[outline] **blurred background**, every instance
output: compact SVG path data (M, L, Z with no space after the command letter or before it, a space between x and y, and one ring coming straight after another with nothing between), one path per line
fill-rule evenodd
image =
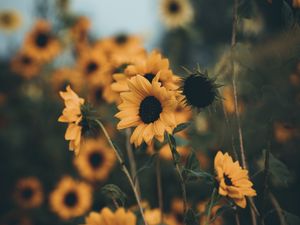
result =
M92 49L105 49L106 59L96 56L95 61L106 64L105 68L115 68L111 50L124 55L113 42L124 35L131 41L135 53L145 48L148 53L155 49L168 59L174 73L181 77L187 76L186 68L190 70L199 67L220 85L219 92L221 97L211 107L200 112L179 111L183 122L192 121L192 125L176 137L184 164L190 151L195 150L201 170L213 173L213 160L217 150L229 151L233 156L239 147L238 125L236 117L233 92L231 62L234 57L237 79L238 105L250 176L258 193L264 193L264 154L267 149L270 153L270 175L268 179L268 199L265 203L260 194L254 199L259 211L263 211L266 224L299 225L300 176L300 118L300 2L296 0L240 0L238 6L237 42L233 57L231 54L232 16L233 0L173 0L181 10L175 10L171 0L129 0L125 1L109 0L0 0L0 224L6 225L37 224L83 224L87 213L108 206L114 207L113 203L102 188L107 184L116 184L128 197L119 203L136 211L136 205L133 194L115 158L106 153L111 150L101 142L99 154L103 157L99 167L102 175L90 169L95 161L90 161L87 154L78 159L68 149L68 144L64 139L66 125L56 122L63 109L63 103L58 94L69 83L77 93L95 106L112 138L120 147L129 167L130 156L126 150L126 132L117 132L115 114L117 110L113 92L107 89L114 80L110 71L109 85L98 80L92 81L83 75ZM157 183L153 153L158 150L161 163L164 212L168 218L167 225L183 225L183 208L179 183L171 158L170 150L164 144L155 143L154 146L143 146L133 151L138 170L138 178L144 206L149 209L158 208ZM200 214L198 224L205 224L205 206L212 190L205 182L196 180L187 184L189 204ZM71 187L77 186L79 195L74 204L80 211L70 210L66 202L58 199ZM47 32L47 48L42 51L34 46L33 37L40 32ZM212 223L217 225L233 223L234 219L231 213L225 212ZM249 208L239 211L242 225L251 224ZM284 223L278 219L278 212L284 216ZM215 216L221 205L212 210ZM38 44L45 45L45 39L41 39ZM274 211L274 202L280 208Z

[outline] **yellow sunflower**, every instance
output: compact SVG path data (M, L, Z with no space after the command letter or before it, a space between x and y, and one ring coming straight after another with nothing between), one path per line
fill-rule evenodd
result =
M156 208L157 209L146 209L145 212L145 219L148 225L160 225L161 223L161 213L160 209ZM167 215L163 215L163 224L168 225L177 225L177 223L175 219L174 218Z
M32 31L28 33L24 40L23 48L26 52L30 53L33 57L39 60L46 62L52 60L59 53L60 49L60 44L58 40L51 31L51 24L48 22L44 20L41 20L37 21Z
M256 191L252 188L253 184L249 179L248 172L246 169L242 169L237 161L233 162L232 158L227 153L223 154L220 150L215 157L214 163L214 167L216 172L216 178L219 183L218 191L220 195L230 197L239 207L244 208L246 207L246 200L245 196L256 196Z
M4 11L0 11L0 30L3 30L9 32L14 31L20 27L21 23L22 23L20 14L16 11L12 10L2 10Z
M92 181L104 181L108 177L110 172L114 166L115 162L115 155L112 149L109 148L104 140L100 139L96 140L92 139L89 139L83 144L81 154L77 157L74 160L75 165L81 175L85 178Z
M71 85L77 93L78 92L82 89L83 82L82 77L76 70L71 68L64 67L56 70L54 72L51 77L51 82L53 89L55 92L56 93L65 89L67 87L65 86Z
M129 211L127 211L123 208L119 208L114 212L113 212L108 208L106 207L102 209L100 213L96 212L91 212L85 219L85 224L83 225L136 225L137 218L136 218L135 214Z
M178 224L184 224L184 203L182 199L176 197L172 199L171 204L171 215L175 220L177 223Z
M160 12L163 23L169 28L172 29L185 26L186 25L192 22L194 16L194 12L190 2L189 0L161 0L160 7Z
M108 55L106 56L111 56L113 54L131 54L139 52L143 49L142 42L141 38L138 36L124 34L120 34L115 36L106 38L100 40L95 43L95 48L100 50L104 50L104 52Z
M22 76L27 79L33 78L33 77L37 76L41 69L42 64L29 54L25 52L20 52L12 59L11 64L11 70L17 74Z
M176 126L176 121L174 113L177 103L175 95L172 91L169 91L158 82L159 76L156 77L151 84L146 78L138 75L128 80L129 92L121 92L121 98L123 102L117 108L121 111L115 115L120 121L117 126L118 129L122 129L130 127L136 127L130 139L130 142L135 144L135 146L139 146L144 141L148 144L150 144L155 136L161 143L164 139L164 134L166 130L170 134Z
M86 183L74 180L70 177L64 177L57 185L55 189L50 195L50 205L52 210L60 217L65 220L83 215L85 213L90 209L92 202L92 190L90 186Z
M89 31L91 27L91 23L89 19L87 18L88 17L80 16L71 29L71 36L74 43L75 47L78 51L84 51L85 47L89 45L88 34Z
M69 145L69 149L76 152L74 154L78 154L80 150L81 142L82 125L81 127L82 118L81 107L82 107L84 103L84 99L80 98L71 88L72 87L68 86L67 87L65 92L60 91L60 95L64 101L65 105L65 107L62 114L57 121L61 122L68 123L68 127L66 132L65 135L65 139L70 141Z
M178 84L179 78L173 74L169 67L169 62L167 58L163 58L161 54L157 51L153 51L148 55L146 59L140 62L133 65L129 65L124 71L124 74L117 74L113 76L113 77L116 82L113 87L113 90L119 92L128 91L129 89L127 81L128 78L138 75L145 77L150 83L158 74L159 76L159 82L165 87L169 90L175 90L178 88Z
M108 76L108 74L110 70L110 65L102 51L98 51L95 49L88 48L83 51L80 54L77 62L78 68L81 73L86 80L90 83L96 83L101 82L101 84L106 84L110 82L112 78Z
M40 182L37 178L33 177L29 177L27 178L23 178L18 181L16 185L15 196L16 201L21 207L26 208L34 208L38 207L42 204L44 197L41 183Z

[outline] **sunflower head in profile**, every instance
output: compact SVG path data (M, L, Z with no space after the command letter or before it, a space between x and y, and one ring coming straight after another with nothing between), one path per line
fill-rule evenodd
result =
M75 69L66 67L62 67L64 68L59 68L54 71L51 77L51 84L54 91L56 93L60 91L65 90L68 85L71 85L77 93L78 92L82 89L81 88L83 83L82 78L82 76Z
M171 29L182 27L192 22L194 14L194 13L193 9L189 0L161 0L160 6L160 10L161 16L163 22L166 26L167 27Z
M121 98L123 102L118 106L119 111L115 116L120 119L120 121L117 126L118 129L122 129L132 127L136 127L130 139L130 142L135 144L135 146L139 146L144 141L148 144L150 144L155 136L161 143L164 139L164 135L165 131L171 133L176 126L176 122L174 113L177 103L174 92L169 91L158 82L159 76L156 77L151 83L143 76L138 75L128 80L129 91L121 93Z
M115 155L113 150L108 147L105 141L99 138L98 140L93 139L89 139L85 141L82 147L82 150L80 155L74 159L74 163L80 174L85 178L91 181L104 181L108 177L110 172L114 166L115 162Z
M37 178L33 177L26 177L28 178L23 178L18 181L16 185L15 193L15 197L16 201L21 207L26 208L34 208L38 207L42 204L44 196L42 186L40 182Z
M161 54L156 51L152 51L147 57L147 58L129 66L125 69L123 74L119 75L114 75L114 79L117 81L113 85L113 90L119 92L128 91L129 89L127 82L128 78L138 75L145 77L149 82L152 82L154 78L158 75L159 77L158 81L162 84L162 86L170 90L176 90L178 87L178 82L179 80L177 76L173 74L173 73L169 67L169 61L167 58L163 58Z
M41 20L37 21L32 31L29 32L25 38L23 46L24 50L28 52L34 57L39 60L45 62L47 62L51 60L59 53L60 49L60 44L58 40L54 35L51 30L51 24L48 22L44 20Z
M61 91L60 94L61 97L64 101L65 107L61 115L58 120L59 122L68 123L68 127L65 134L65 139L69 141L69 149L75 152L76 155L78 155L81 147L82 139L84 138L97 136L99 128L97 124L94 120L90 118L92 110L90 105L86 104L83 98L80 98L72 89L68 85L65 92Z
M0 30L3 30L9 32L14 31L20 27L21 23L21 17L19 13L13 10L2 10L4 11L0 11Z
M183 102L188 106L190 106L198 109L199 110L203 109L211 105L216 99L220 98L219 94L218 89L221 86L217 84L216 85L215 80L209 78L207 74L202 72L198 69L194 71L189 71L188 70L189 74L187 77L182 79L180 87L181 93L183 97Z
M38 74L41 69L42 64L35 58L26 52L22 52L24 51L20 52L12 59L11 64L10 66L12 71L21 76L27 79L30 79L38 75Z
M92 190L90 186L86 183L72 179L71 177L64 177L57 185L57 186L50 196L50 205L52 210L60 217L65 220L83 215L85 213L90 209L92 202Z
M215 157L214 162L214 166L216 173L216 178L219 184L218 193L223 196L226 196L232 199L235 203L237 205L242 208L246 208L246 200L245 196L256 196L256 191L252 188L253 184L249 179L248 172L246 169L242 169L237 160L235 163L232 158L227 153L223 154L220 150Z
M92 212L85 218L85 222L84 225L103 225L101 224L110 225L135 225L137 220L137 219L134 213L130 211L126 211L123 207L118 208L115 212L111 211L109 208L105 207L99 213L97 212Z

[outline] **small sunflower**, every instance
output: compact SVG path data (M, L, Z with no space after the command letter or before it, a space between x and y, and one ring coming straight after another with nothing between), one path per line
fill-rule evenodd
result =
M281 122L275 122L274 125L274 136L277 142L280 143L285 143L289 141L294 138L296 131L295 127L294 127L289 124Z
M79 55L78 62L77 61L78 68L82 75L83 75L84 79L87 79L89 83L98 83L100 79L102 85L103 84L107 84L111 81L111 77L107 76L110 70L110 65L102 51L97 51L94 49L87 48Z
M104 140L100 139L96 140L90 139L83 144L81 154L75 158L74 162L80 174L85 178L92 181L103 181L107 178L115 163L115 155L112 149L109 148Z
M128 35L122 33L115 36L106 38L100 40L95 44L95 48L98 49L104 50L108 57L114 54L132 54L137 53L143 50L142 41L140 37L132 35Z
M30 53L33 57L41 61L42 61L46 62L52 60L59 53L60 49L60 44L58 40L54 35L51 30L51 24L48 22L44 20L41 20L37 21L33 29L25 38L24 42L23 47L25 51Z
M12 10L3 10L5 11L0 11L0 30L3 30L9 32L14 31L20 27L21 23L21 18L20 14L16 11Z
M175 219L178 224L184 224L184 204L183 199L175 197L175 198L172 199L171 204L171 213L172 215Z
M60 68L54 71L54 72L51 77L51 83L54 91L57 92L64 90L67 87L65 86L71 85L74 89L75 91L79 92L81 89L83 81L82 80L82 76L75 69L64 67L65 68Z
M136 127L130 139L130 142L135 144L135 146L139 146L144 140L147 144L151 143L154 137L161 142L164 140L164 134L166 130L170 134L176 126L176 121L174 113L177 103L174 92L169 91L158 82L159 76L156 77L151 84L146 78L138 75L128 80L129 92L121 92L121 98L123 102L117 108L121 111L115 115L120 121L117 126L118 129L122 129L130 127Z
M88 37L88 33L91 27L91 23L89 19L87 18L88 17L80 16L75 23L71 29L71 37L77 50L80 51L84 51L84 50L89 43Z
M160 225L161 223L161 213L160 209L156 208L157 209L146 209L145 212L145 219L148 225ZM170 225L177 225L177 223L175 219L174 218L167 215L163 215L163 223L161 224Z
M95 212L91 212L85 219L85 224L83 225L136 225L137 218L136 218L135 214L129 211L127 211L123 208L119 208L114 212L113 212L108 208L106 207L102 209L100 213Z
M53 211L57 213L57 215L66 220L83 215L85 213L89 210L92 204L92 191L91 187L87 184L83 182L77 181L69 177L64 177L58 184L54 191L50 194L50 204Z
M221 86L216 84L214 80L210 79L207 74L203 74L200 70L196 70L193 72L189 71L189 76L183 79L182 78L181 88L180 86L182 97L183 95L183 101L186 105L197 108L199 110L209 106L210 105L218 98L219 98L219 94L217 88Z
M190 2L189 0L161 0L160 7L160 11L162 20L167 27L171 29L182 27L192 22L194 16L194 12Z
M252 188L253 184L249 179L248 172L246 169L242 169L237 161L233 162L232 158L227 153L223 154L220 150L215 157L214 163L214 167L216 172L216 178L219 183L218 191L220 195L230 197L239 207L244 208L246 207L246 200L245 196L256 196L256 191Z
M43 195L43 191L42 186L40 182L37 178L33 177L29 177L27 178L23 178L18 181L16 185L15 196L16 201L21 207L26 208L36 208L40 206L42 204L44 196Z
M25 52L20 52L12 59L11 64L11 70L17 74L27 79L30 79L36 76L37 76L41 69L42 64L37 60L29 54Z
M173 74L169 67L169 61L167 58L163 58L161 54L156 51L153 51L148 55L146 59L140 62L133 65L129 65L124 71L124 74L118 75L113 75L116 82L113 87L113 90L119 92L127 91L129 90L127 82L128 78L138 75L145 77L150 83L158 74L159 76L159 82L163 84L161 85L169 90L175 90L179 87L177 84L179 80L177 76Z

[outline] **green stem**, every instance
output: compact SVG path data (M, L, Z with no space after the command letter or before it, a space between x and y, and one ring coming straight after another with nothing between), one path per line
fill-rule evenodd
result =
M212 193L211 200L209 204L209 206L207 210L207 212L206 225L209 225L210 223L211 211L214 204L214 200L217 195L217 191L216 188L214 188Z

